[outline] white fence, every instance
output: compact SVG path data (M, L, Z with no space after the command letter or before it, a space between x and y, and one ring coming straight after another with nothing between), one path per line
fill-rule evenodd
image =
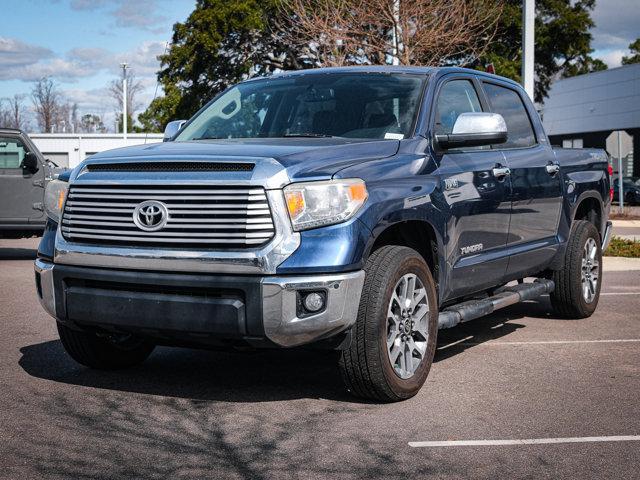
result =
M62 133L48 134L37 133L28 135L44 156L61 166L75 167L83 160L90 155L107 150L128 146L150 143L162 142L163 134L128 134L126 142L120 134L66 134Z

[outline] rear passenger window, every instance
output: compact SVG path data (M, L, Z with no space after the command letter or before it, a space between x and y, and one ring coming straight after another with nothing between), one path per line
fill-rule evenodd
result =
M495 145L496 148L515 148L532 146L536 143L535 136L530 119L523 102L519 94L513 90L493 84L488 83L484 83L484 88L489 99L492 112L502 115L507 126L508 136L506 143Z
M456 120L461 113L470 112L481 112L482 109L476 92L470 80L453 80L446 83L440 91L436 106L435 131L436 134L451 134Z

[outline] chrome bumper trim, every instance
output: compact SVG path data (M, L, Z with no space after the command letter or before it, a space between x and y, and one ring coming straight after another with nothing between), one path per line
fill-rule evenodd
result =
M45 311L56 319L55 293L53 277L53 272L54 264L40 259L35 259L34 266L35 272L40 275L40 287L42 296L38 295L41 304Z
M59 227L56 235L54 263L70 265L122 269L217 273L258 274L275 274L276 268L300 246L300 234L293 231L288 216L282 190L267 190L266 192L272 213L276 236L266 245L258 249L240 249L224 251L206 250L189 250L141 247L118 247L102 245L93 245L68 242L62 235Z
M301 277L267 277L262 281L263 289L263 319L265 334L273 342L284 347L291 347L312 342L342 331L353 325L356 321L360 299L366 273L362 271L338 274L313 275ZM324 289L327 293L327 304L325 310L317 314L301 318L297 317L297 290L308 290L310 289Z
M607 221L602 241L602 249L601 247L602 252L604 252L608 246L611 240L612 236L612 223L611 221Z

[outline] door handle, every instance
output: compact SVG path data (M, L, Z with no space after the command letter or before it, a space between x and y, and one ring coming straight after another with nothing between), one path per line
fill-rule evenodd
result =
M499 180L504 179L505 177L510 175L511 173L510 169L507 167L497 166L493 168L493 175Z
M554 175L558 173L560 169L560 164L550 163L546 165L546 172L550 175Z

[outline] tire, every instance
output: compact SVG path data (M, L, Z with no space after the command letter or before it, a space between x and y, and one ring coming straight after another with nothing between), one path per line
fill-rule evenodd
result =
M374 252L369 258L365 266L365 279L356 322L351 331L351 343L348 349L342 351L339 364L343 380L348 390L355 396L386 402L400 401L414 396L424 384L432 363L436 345L438 314L435 284L429 269L421 256L410 248L399 246L384 246ZM397 294L392 302L392 298L397 289L400 293L406 283L410 289L412 275L418 294L410 296L416 300L413 313L402 318L397 299L403 296ZM407 320L414 320L409 336L403 334ZM396 353L415 347L410 356ZM390 308L395 312L392 320L386 315ZM403 364L415 370L409 377L409 369L402 369ZM392 354L388 351L388 339L395 340L389 343ZM390 358L396 355L395 366ZM421 356L419 363L414 362ZM425 302L427 310L424 314Z
M75 361L85 366L96 369L107 370L126 368L140 364L150 355L154 348L153 344L131 335L117 341L107 336L100 336L92 332L76 331L58 322L57 326L60 338L64 348Z
M580 220L573 223L562 268L553 272L553 279L555 283L555 290L550 296L552 306L562 317L574 319L586 318L592 315L596 308L598 303L602 280L602 257L600 236L594 225L587 221ZM590 261L585 259L585 271L587 283L583 283L583 260L587 249L594 254ZM595 277L595 287L591 281Z

